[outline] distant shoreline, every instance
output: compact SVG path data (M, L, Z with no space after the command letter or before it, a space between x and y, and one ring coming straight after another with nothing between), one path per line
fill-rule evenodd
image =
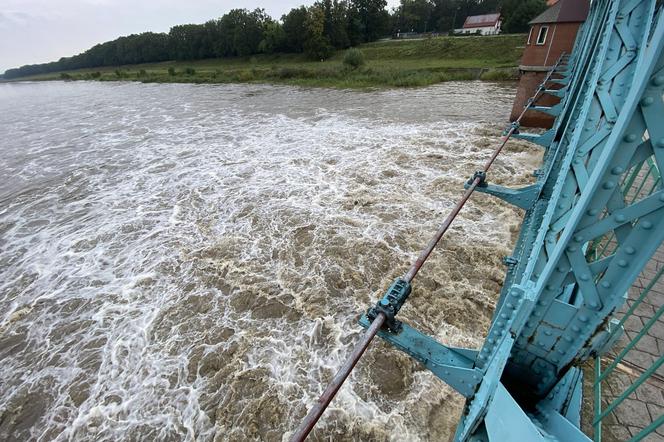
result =
M348 88L358 89L371 88L419 87L449 81L485 80L490 81L503 81L516 80L518 75L518 65L525 35L516 34L489 38L483 37L439 37L422 40L393 40L376 42L359 46L367 60L361 67L351 68L343 64L344 51L339 51L326 61L311 61L301 54L276 54L245 57L188 61L176 61L52 73L6 80L1 82L68 80L117 81L134 81L146 83L182 83L205 84L250 83L284 84L317 87Z

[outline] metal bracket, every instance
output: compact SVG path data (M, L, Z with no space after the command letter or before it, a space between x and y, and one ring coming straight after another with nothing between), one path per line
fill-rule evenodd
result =
M458 349L441 344L430 337L407 325L402 323L400 332L395 334L384 331L379 331L378 335L383 339L420 362L430 371L465 397L470 398L474 393L477 386L482 378L482 372L474 367L475 357L468 357L477 355L477 351L465 349ZM360 324L367 329L370 324L369 319L364 315L360 320Z
M478 192L488 194L496 197L508 203L523 209L527 210L531 208L538 196L541 188L540 184L536 184L519 189L511 189L501 186L485 184L482 188L478 186ZM466 188L469 186L466 183Z
M393 333L397 333L401 332L402 326L401 322L395 319L396 316L406 301L412 290L411 284L400 278L398 278L389 288L383 298L373 307L368 310L366 316L372 323L381 312L387 317L385 324L388 330Z
M547 148L551 145L554 139L555 134L555 130L551 129L541 134L534 134L524 133L514 134L513 137L523 140L528 141Z
M576 427L580 429L580 420L583 395L583 371L577 367L572 367L555 386L545 399L541 400L536 406L537 410L541 412L554 411L558 413Z
M520 122L516 121L510 124L503 132L503 136L507 136L511 130L513 136L519 134L520 132Z
M548 89L544 90L544 93L553 96L560 98L563 98L567 92L567 87L563 87L565 88L557 89Z
M511 268L515 267L519 263L518 259L512 256L506 256L503 258L503 262L507 267Z
M549 410L540 406L537 413L534 417L534 419L549 436L549 440L565 441L572 442L591 442L591 439L582 432L580 428L579 428L555 410Z
M466 409L460 420L454 439L456 441L463 441L467 439L473 431L479 427L488 408L500 383L500 379L510 354L514 341L511 336L504 336L501 341L486 371L482 382L473 398L466 402Z
M465 189L468 189L478 177L479 179L479 183L477 186L478 189L487 187L488 185L486 181L487 176L486 172L482 171L476 171L474 174L467 182L464 186Z
M624 332L624 328L617 319L611 318L604 329L592 338L592 347L591 352L595 352L599 357L605 354L614 347L614 346L622 336Z
M562 78L560 79L551 79L550 78L549 83L552 83L564 85L568 85L570 82L569 78Z
M532 107L532 110L542 112L555 117L560 115L563 109L563 107L562 102L551 107L543 106L536 106Z
M545 442L545 439L531 418L527 415L516 401L502 384L499 382L487 408L486 417L484 422L487 432L489 441L516 441Z
M583 371L577 367L572 367L562 378L547 396L536 405L536 412L534 416L541 429L557 440L575 442L590 442L590 440L581 430L580 420L582 403L583 377Z

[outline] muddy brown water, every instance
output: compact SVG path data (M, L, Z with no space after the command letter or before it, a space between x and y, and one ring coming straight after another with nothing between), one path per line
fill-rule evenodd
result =
M515 90L512 86L479 82L449 83L423 89L363 92L251 85L202 86L54 82L0 85L0 370L0 440L154 440L281 441L297 425L351 349L361 330L356 320L408 266L460 194L464 180L484 162L506 122ZM417 280L402 319L449 345L478 347L488 324L504 273L501 257L509 253L519 222L519 211L479 194L473 198ZM457 394L406 356L377 341L338 395L310 440L432 441L448 439L453 432L463 403ZM530 182L540 153L517 142L497 162L490 179L506 186Z

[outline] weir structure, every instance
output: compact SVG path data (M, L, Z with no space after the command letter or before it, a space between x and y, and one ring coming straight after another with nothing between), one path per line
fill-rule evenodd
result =
M655 378L661 379L664 346L655 350L650 367L631 364L626 356L653 328L659 326L664 309L661 298L655 308L640 314L642 327L623 338L624 327L648 300L664 271L664 261L648 271L644 270L664 240L664 189L660 173L664 165L664 14L661 0L593 0L588 18L577 37L573 53L562 57L539 90L562 98L556 106L535 108L556 117L553 128L541 134L519 133L517 120L505 134L530 141L544 149L543 163L535 173L536 183L516 190L490 184L486 173L502 145L484 170L476 173L467 184L463 200L407 275L394 282L383 299L360 320L368 333L292 440L304 440L375 334L421 363L467 399L454 441L602 441L603 425L630 396ZM411 281L473 190L488 194L526 210L513 255L504 259L508 269L488 334L481 349L461 349L444 345L395 318L412 291ZM636 442L653 435L664 422L663 407L657 416L647 416L647 422L627 435ZM618 372L631 374L623 389L602 395L610 374ZM594 407L583 407L584 388ZM631 288L639 278L643 292ZM535 106L536 97L527 103L527 109ZM550 89L552 84L562 85L562 89Z

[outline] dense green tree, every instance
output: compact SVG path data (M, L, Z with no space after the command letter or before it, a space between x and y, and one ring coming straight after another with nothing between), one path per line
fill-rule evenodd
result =
M272 53L286 51L286 36L283 27L279 22L271 21L265 25L264 37L259 46L260 53Z
M323 12L324 17L323 20L323 31L325 35L329 37L331 32L333 28L332 0L323 0L318 2Z
M435 4L428 0L401 0L401 5L395 13L398 20L392 25L402 32L410 32L412 31L421 33L423 32L434 31L436 27L432 25L432 19L435 8Z
M355 10L351 14L353 19L358 21L352 25L357 27L354 31L359 31L361 36L361 42L367 42L374 41L381 37L389 34L390 17L386 9L387 4L386 0L350 0L350 8Z
M307 29L306 24L308 12L306 7L302 6L301 7L292 9L288 14L282 16L283 25L282 25L285 36L285 43L286 51L298 53L304 51L305 34Z
M347 25L346 33L348 37L351 46L355 46L360 44L365 41L364 32L364 28L360 14L359 10L355 6L354 4L350 3L348 4L347 19Z
M325 16L324 27L324 33L333 47L337 49L345 49L349 47L351 43L348 33L348 5L346 1L327 0L323 2L323 8Z
M219 57L219 43L221 36L221 28L219 20L210 20L204 24L203 36L201 38L201 45L205 48L198 53L202 53L203 58Z
M205 50L202 45L205 39L205 25L188 24L175 26L170 30L169 35L171 53L174 59L179 60L191 60L200 58L205 55Z
M504 32L512 33L527 32L530 27L529 22L538 15L544 11L547 7L545 0L505 0L502 10L505 20L503 26Z
M94 67L113 66L163 61L170 59L169 44L169 38L167 34L145 33L123 37L109 42L96 45L81 54L70 57L62 58L56 62L36 65L30 65L8 70L4 77L9 79L64 70L71 70Z
M320 3L316 3L307 9L307 16L305 24L306 33L305 31L304 51L310 58L318 60L323 60L327 58L331 55L333 48L328 37L325 34L325 11L324 6Z
M245 9L233 9L219 20L220 32L219 48L217 52L219 56L244 56L258 53L260 50L260 45L264 38L265 31L267 26L273 20L261 9L257 9L251 12Z

